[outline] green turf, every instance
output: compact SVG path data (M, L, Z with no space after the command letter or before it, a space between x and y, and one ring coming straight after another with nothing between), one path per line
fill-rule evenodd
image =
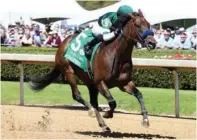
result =
M190 50L151 50L151 51L139 49L134 49L133 54L132 52L132 57L135 58L149 58L160 59L162 55L163 56L173 56L177 54L191 55L195 57L192 59L196 60L196 51ZM34 54L44 54L49 55L49 54L53 55L56 54L57 50L57 48L49 48L31 47L20 47L14 48L0 47L1 51L1 53L11 53ZM154 57L157 56L156 58Z
M71 90L69 86L67 85L56 84L52 84L42 91L37 93L35 93L28 88L26 82L24 90L25 94L24 99L25 97L25 104L36 104L57 105L74 104L78 103L72 99ZM174 90L172 89L147 88L139 88L143 94L146 108L150 114L161 114L174 115ZM196 116L196 92L192 91L180 90L180 114L183 116ZM122 92L119 89L115 88L110 90L111 92L117 102L118 108L124 109L135 112L140 112L140 107L135 97ZM2 96L2 104L15 104L19 103L19 82L1 82ZM88 89L84 86L79 86L79 90L81 91L83 97L88 101L89 101ZM99 104L107 104L106 100L99 94Z

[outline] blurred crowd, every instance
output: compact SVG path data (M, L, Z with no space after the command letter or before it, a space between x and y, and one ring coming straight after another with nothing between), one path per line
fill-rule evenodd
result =
M154 30L154 36L157 42L156 49L171 49L188 50L196 50L197 40L197 28L193 28L193 29L192 33L186 32L186 30L182 27L180 28L176 27L175 30L170 30L172 29L168 28L164 30Z
M58 47L62 40L63 41L66 37L66 36L74 32L74 30L73 28L69 29L60 29L59 25L57 24L53 26L53 30L51 26L52 25L47 25L46 24L45 29L41 29L39 25L38 24L24 25L21 24L16 22L16 24L12 25L8 25L8 28L6 28L2 25L0 25L1 45L1 46L10 47L32 46L43 47Z
M53 47L57 48L62 41L66 38L66 36L75 32L79 30L75 28L62 28L57 24L56 23L53 27L52 24L46 25L45 24L45 29L41 29L39 25L37 24L26 25L19 23L21 22L17 22L13 25L10 24L6 29L4 26L0 25L1 45L1 46L12 47L30 46L45 47ZM174 31L169 28L165 29L160 29L152 28L153 32L154 32L154 36L157 42L156 49L177 49L192 50L196 50L197 40L197 28L193 29L192 33L188 33L183 27L179 28L180 27L176 27ZM144 49L142 48L144 47L139 44L137 46L138 49Z

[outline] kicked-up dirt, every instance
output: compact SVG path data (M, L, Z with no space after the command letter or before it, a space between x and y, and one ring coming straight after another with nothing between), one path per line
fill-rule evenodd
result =
M101 128L97 124L96 118L92 118L88 116L88 112L79 110L72 110L60 108L33 107L27 107L8 105L1 105L1 135L2 139L69 139L81 139L92 138L90 139L106 138L111 139L116 138L125 138L134 139L135 138L148 139L196 139L196 120L192 119L183 119L159 117L149 116L150 124L150 128L145 128L141 125L142 117L141 115L125 114L115 113L113 119L105 119L106 124L112 129L112 133L108 134L103 133Z

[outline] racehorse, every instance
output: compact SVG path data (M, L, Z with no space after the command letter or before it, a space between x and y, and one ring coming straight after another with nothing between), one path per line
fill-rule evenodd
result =
M141 10L137 10L139 11L130 15L130 20L126 24L117 38L109 42L105 42L101 43L95 55L92 65L92 69L94 77L93 79L89 77L87 72L84 72L81 68L77 67L74 63L68 61L63 55L67 46L71 40L75 38L78 35L71 35L66 38L60 45L55 57L55 65L53 70L49 73L47 75L35 78L31 78L30 84L31 89L39 91L43 89L63 73L65 79L71 87L73 99L77 101L82 104L89 109L89 116L96 116L99 125L104 132L111 132L110 128L107 126L99 112L98 107L98 91L107 99L110 109L102 116L105 118L113 118L114 109L116 108L116 102L108 89L115 87L118 87L122 91L126 92L131 95L134 95L138 100L141 107L143 118L142 124L146 127L149 127L149 122L146 108L145 107L142 94L136 87L132 81L131 76L133 67L131 58L133 49L137 42L139 42L143 45L149 48L154 48L156 44L153 34L147 34L146 36L142 36L150 30L150 24L145 18ZM90 104L84 100L80 93L75 78L75 74L86 85L89 91L90 99Z

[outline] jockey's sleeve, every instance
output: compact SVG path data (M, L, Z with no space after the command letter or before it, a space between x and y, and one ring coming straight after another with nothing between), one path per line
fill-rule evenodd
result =
M102 35L102 40L107 41L108 41L115 37L115 33L114 32L110 32L110 30L105 28L100 27L98 24L94 24L92 28L92 32L95 37L97 37L101 35Z
M117 20L118 19L117 14L116 12L110 12L103 15L104 16L99 17L98 23L99 25L100 26L104 28L109 29L112 25L113 27L113 25Z
M114 32L110 32L112 33L103 34L103 39L104 41L108 41L115 37L115 33Z

